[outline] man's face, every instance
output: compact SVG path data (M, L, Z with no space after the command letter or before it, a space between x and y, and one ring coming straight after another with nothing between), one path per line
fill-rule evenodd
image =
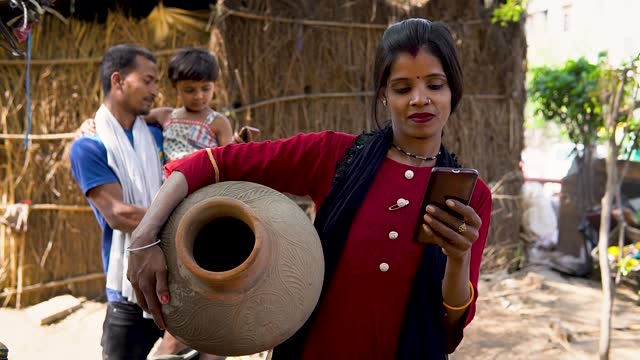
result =
M128 73L122 80L120 89L121 93L120 100L125 110L135 115L145 115L149 113L153 105L155 98L158 93L158 69L157 64L142 56L137 56L135 61L136 65L135 69Z

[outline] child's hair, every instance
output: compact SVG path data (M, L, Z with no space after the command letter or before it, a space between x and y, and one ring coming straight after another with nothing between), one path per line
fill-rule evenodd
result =
M170 61L168 72L169 79L174 83L185 80L202 81L217 81L219 74L219 67L216 58L206 50L197 48L186 48L179 51Z

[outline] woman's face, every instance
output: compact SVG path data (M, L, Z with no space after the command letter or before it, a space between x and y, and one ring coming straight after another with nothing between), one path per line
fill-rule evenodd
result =
M451 93L443 67L439 59L421 48L415 56L408 53L400 53L391 65L389 78L384 92L387 100L387 106L391 116L396 141L415 139L440 139L442 131L449 117L451 110Z

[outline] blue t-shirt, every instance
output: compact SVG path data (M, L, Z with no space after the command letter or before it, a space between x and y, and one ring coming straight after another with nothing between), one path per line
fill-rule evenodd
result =
M87 196L88 192L92 189L102 185L113 183L120 183L115 174L108 165L106 148L100 138L95 135L86 135L74 141L71 148L70 155L71 169L72 175L80 187L88 201L95 215L102 232L102 243L101 249L104 273L106 273L108 268L112 237L113 230L91 200ZM162 164L164 160L162 145L163 143L162 129L153 125L149 125L149 128L154 137L156 143L158 154ZM123 301L124 299L121 294L117 291L107 288L107 297L108 301ZM133 133L131 129L124 130L133 147Z

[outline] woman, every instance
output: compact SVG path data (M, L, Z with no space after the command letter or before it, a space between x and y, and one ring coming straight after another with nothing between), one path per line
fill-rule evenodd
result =
M427 245L413 241L416 221L420 215L420 205L432 166L460 167L455 158L442 144L443 129L462 96L462 72L452 37L445 25L422 19L410 19L390 26L385 32L376 57L374 118L380 102L388 111L392 121L375 132L358 136L328 131L319 133L301 134L282 140L221 147L201 151L167 166L168 179L133 235L133 246L138 248L154 243L162 225L179 202L188 194L206 185L220 181L239 180L257 182L281 191L312 198L319 209L315 223L323 245L326 268L323 292L314 313L302 329L274 351L274 359L388 359L392 358L423 359L441 359L455 350L462 338L462 330L474 317L480 262L488 231L491 208L491 194L485 183L479 179L469 206L451 200L448 206L464 218L464 222L433 206L428 206L422 227L416 230ZM131 253L128 276L133 284L142 307L150 311L160 327L164 326L159 304L169 302L163 254L158 246Z

